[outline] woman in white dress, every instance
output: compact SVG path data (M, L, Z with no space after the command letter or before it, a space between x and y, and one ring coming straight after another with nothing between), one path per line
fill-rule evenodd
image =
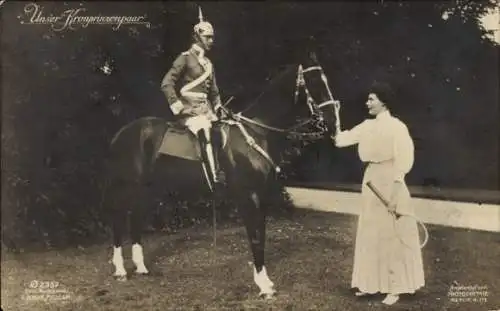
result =
M348 131L340 131L334 139L337 147L343 147L357 144L360 159L367 164L362 183L362 206L358 222L351 288L359 288L356 297L379 292L387 294L382 303L391 305L398 301L400 293L413 293L425 284L422 258L416 221L410 217L397 217L403 215L414 215L410 199L410 194L405 182L405 176L413 166L414 158L414 144L406 125L397 118L393 117L389 111L392 96L390 87L384 84L374 84L370 90L366 104L373 119L368 119ZM369 180L390 202L387 208L366 185Z

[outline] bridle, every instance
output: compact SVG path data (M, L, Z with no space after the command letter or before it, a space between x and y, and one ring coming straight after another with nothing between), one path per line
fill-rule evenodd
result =
M328 131L324 122L324 118L323 113L321 109L326 106L333 105L335 110L336 118L336 129L340 129L340 117L339 119L340 102L333 99L332 92L331 92L326 75L324 72L322 67L318 65L305 68L304 70L301 65L299 65L297 77L294 102L297 103L297 99L301 88L303 88L306 94L306 103L308 106L311 113L311 120L315 123L316 127L322 130L322 133ZM320 75L328 94L328 100L322 102L317 104L314 99L311 95L305 79L303 74L312 71L319 71Z
M242 112L234 114L230 113L232 119L237 122L245 122L268 130L285 134L290 138L301 140L315 140L322 139L328 131L327 125L325 123L322 108L326 106L333 105L335 110L336 120L336 130L340 130L340 117L339 119L340 102L334 99L328 84L327 78L321 66L318 65L309 67L303 69L302 65L299 65L297 73L296 87L295 90L294 104L297 104L299 93L302 88L305 93L307 105L311 114L307 120L298 123L289 128L278 128L243 116ZM328 95L328 100L317 104L313 97L312 97L303 74L305 73L317 70L320 72L322 81L327 89ZM299 131L298 129L310 124L312 124L318 130L311 132ZM228 113L227 109L223 108L227 113ZM248 110L247 107L244 111Z
M328 132L328 128L325 124L322 108L329 105L333 105L335 110L336 118L336 130L340 132L340 122L339 117L340 101L334 100L328 84L327 79L321 66L314 66L304 69L299 64L297 75L294 104L296 104L300 89L302 88L306 95L306 102L311 113L311 117L304 122L300 122L290 128L280 128L268 125L264 123L246 117L240 112L235 114L225 108L232 98L228 100L225 104L221 105L220 109L224 111L229 118L220 121L230 126L236 126L245 138L246 142L269 162L277 173L281 173L281 167L276 164L271 157L262 147L258 145L253 137L247 131L243 123L251 124L258 127L272 131L285 134L287 138L307 144L311 141L323 139ZM328 93L329 99L321 103L317 104L311 95L303 74L314 70L319 70L321 74L321 78L327 89ZM312 124L318 130L313 132L302 132L297 129L309 124ZM242 112L246 111L251 107L258 103L254 102Z

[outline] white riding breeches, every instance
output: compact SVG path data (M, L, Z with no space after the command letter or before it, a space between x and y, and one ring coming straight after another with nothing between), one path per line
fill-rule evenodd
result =
M212 122L218 119L216 117L215 115L199 115L197 116L190 117L185 120L185 124L189 129L192 133L197 134L199 130L203 129L208 138L210 134L210 130L212 126Z
M216 114L205 114L191 117L185 120L185 124L189 129L193 133L197 136L197 133L201 130L203 130L206 139L205 150L208 163L208 169L215 180L217 177L215 162L215 157L211 141L211 134L212 122L217 120ZM210 188L213 189L211 185L213 181L211 181L209 176L206 174L209 184ZM205 169L205 175L207 172Z

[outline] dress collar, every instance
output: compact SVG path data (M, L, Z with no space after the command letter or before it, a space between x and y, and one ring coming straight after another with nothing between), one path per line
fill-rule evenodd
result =
M387 109L386 111L380 112L376 117L377 120L382 120L390 118L391 116L390 112Z

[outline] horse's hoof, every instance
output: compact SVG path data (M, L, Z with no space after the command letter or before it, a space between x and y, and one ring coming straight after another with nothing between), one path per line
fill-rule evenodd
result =
M263 299L264 300L268 300L273 299L276 295L276 290L273 289L273 290L266 292L260 292L259 297Z
M121 282L126 282L127 280L127 276L125 275L116 275L114 276L116 281Z
M150 274L150 272L146 270L146 271L141 270L137 270L134 272L138 275L145 276L149 276Z

